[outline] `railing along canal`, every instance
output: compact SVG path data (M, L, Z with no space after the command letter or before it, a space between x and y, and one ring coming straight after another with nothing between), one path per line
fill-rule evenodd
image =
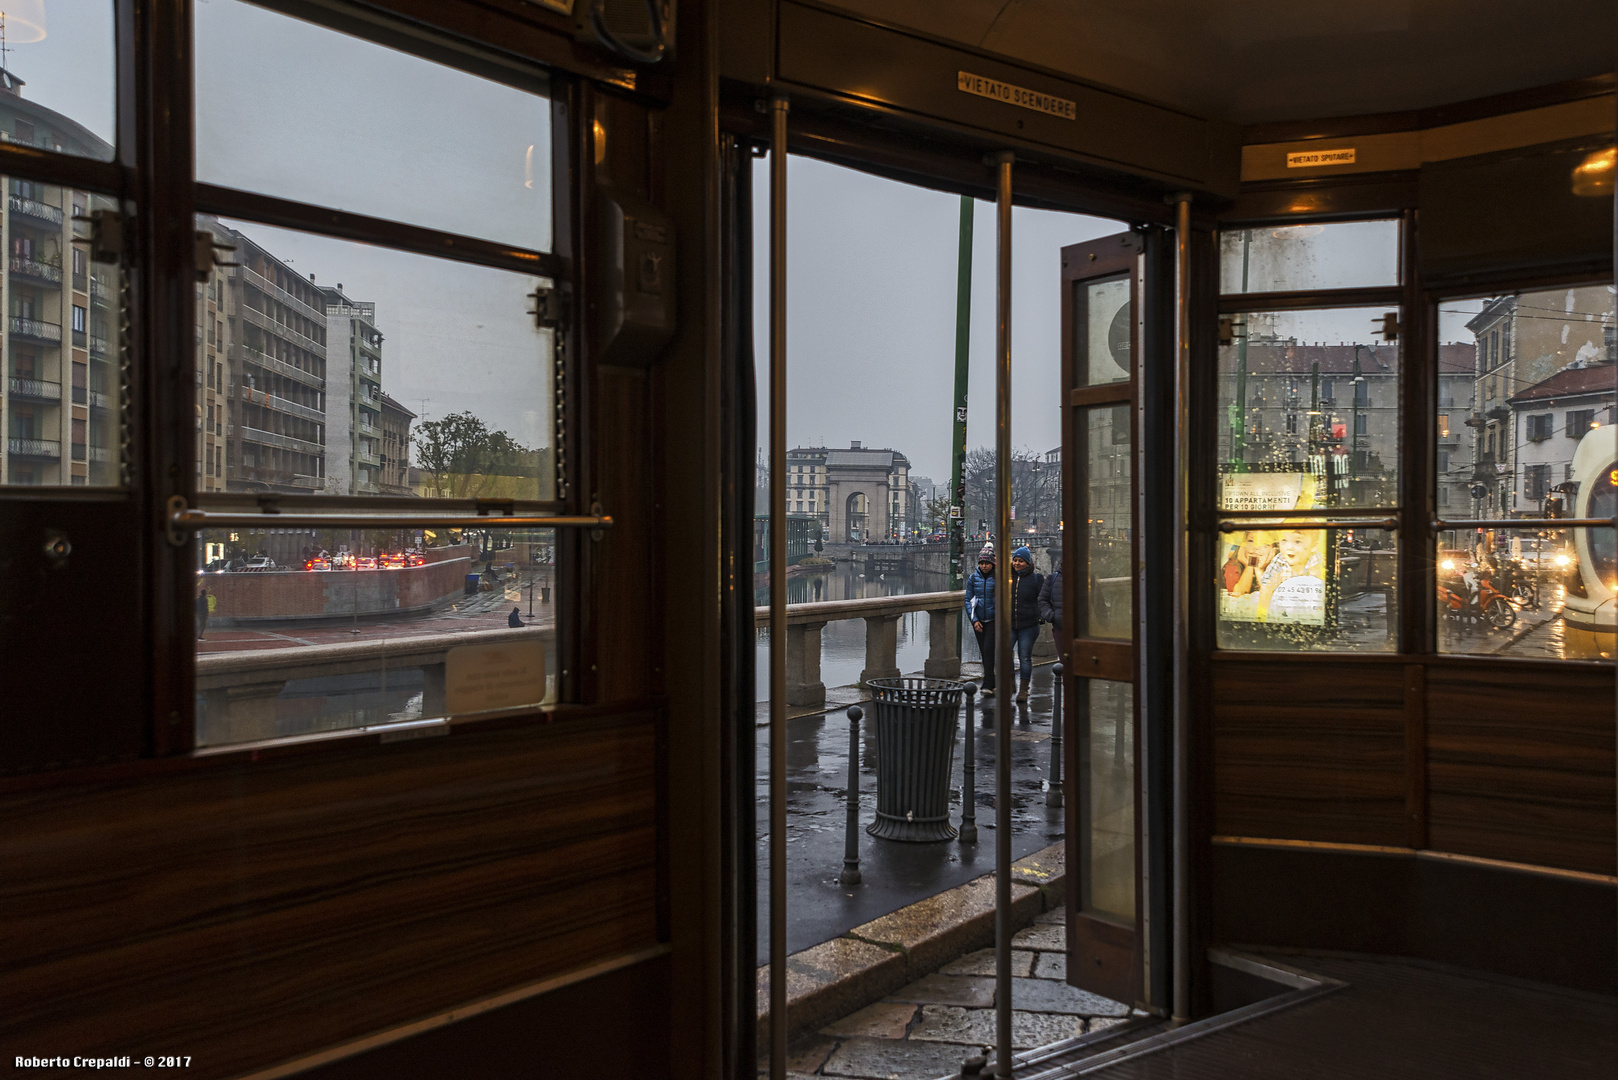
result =
M897 665L897 622L905 613L929 612L929 653L923 673L931 678L956 678L961 672L959 621L965 594L959 590L787 605L787 704L791 706L816 706L826 704L826 689L821 679L821 633L826 623L864 618L866 625L866 657L859 683L875 678L896 678L902 674ZM755 607L755 628L769 628L769 607Z

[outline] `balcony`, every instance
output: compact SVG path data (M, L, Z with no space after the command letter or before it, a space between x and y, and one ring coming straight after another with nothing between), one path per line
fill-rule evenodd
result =
M92 463L109 463L112 459L112 453L111 449L106 447L90 446L88 449L88 461Z
M309 351L322 359L326 358L326 347L313 339L289 327L270 318L262 312L243 304L240 309L241 314L245 321L260 328L273 336L281 338Z
M272 283L268 279L243 265L240 269L242 278L248 283L297 311L306 318L323 323L329 313L314 307L287 291Z
M9 262L9 273L15 278L20 278L31 283L51 287L60 287L62 280L62 269L60 263L52 263L14 255Z
M90 407L103 410L109 410L114 407L113 400L111 396L105 393L92 390L88 396L88 403Z
M11 397L41 402L60 403L62 396L61 383L27 377L11 376L9 380L9 390Z
M228 355L230 359L239 359L246 363L254 364L269 372L281 375L300 383L318 389L325 389L325 380L319 376L272 357L258 350L232 343L228 347Z
M9 322L9 330L12 337L31 342L59 347L62 339L61 325L17 316L11 316Z
M245 403L251 404L324 424L326 418L325 414L319 410L258 389L246 387L240 387L237 392L239 399Z
M113 291L98 279L92 278L90 282L90 294L93 302L106 306L112 306L115 302Z
M105 358L108 356L109 342L107 338L91 334L88 339L89 343L89 350L92 356L100 358Z
M64 220L62 210L38 201L12 193L9 197L9 209L15 215L19 215L32 221L60 228Z
M265 431L243 425L240 429L242 440L300 453L318 456L324 456L325 447L317 443Z
M59 460L61 456L61 445L59 441L12 437L7 439L7 449L10 454L18 457L39 458Z

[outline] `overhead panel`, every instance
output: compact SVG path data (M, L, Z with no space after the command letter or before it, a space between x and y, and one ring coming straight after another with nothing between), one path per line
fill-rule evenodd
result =
M802 4L783 2L779 7L777 77L780 83L805 87L918 118L960 126L1156 180L1229 195L1236 191L1238 162L1236 130L1165 107L969 49Z

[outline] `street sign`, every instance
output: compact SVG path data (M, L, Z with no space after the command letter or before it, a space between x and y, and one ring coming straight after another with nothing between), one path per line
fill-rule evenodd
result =
M953 520L960 520L962 517L962 507L958 506L951 506L949 510L949 517Z

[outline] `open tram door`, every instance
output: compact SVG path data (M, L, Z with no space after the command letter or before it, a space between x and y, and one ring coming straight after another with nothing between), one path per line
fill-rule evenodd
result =
M1171 317L1173 233L1147 228L1062 248L1063 509L1065 738L1068 982L1079 988L1157 1012L1167 1012L1167 818L1161 807L1169 794L1162 730L1168 714L1168 679L1153 670L1163 655L1154 632L1169 625L1174 611L1158 602L1169 582L1171 524L1141 489L1168 472L1174 439L1170 374L1172 334L1162 334L1163 317Z

